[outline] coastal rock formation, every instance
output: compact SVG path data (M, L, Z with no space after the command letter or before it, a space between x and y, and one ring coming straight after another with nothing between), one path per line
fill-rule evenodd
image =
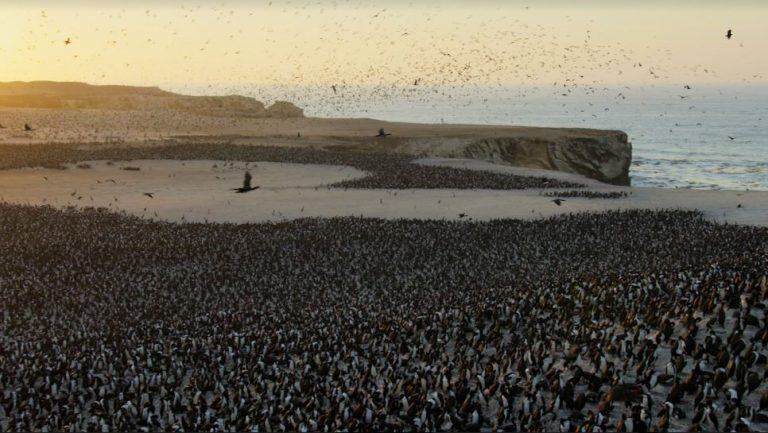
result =
M74 82L61 82L37 81L35 82L18 82L0 83L0 107L28 108L71 109L138 110L142 111L159 110L171 110L211 116L258 118L268 117L279 118L290 118L303 117L303 110L289 102L279 101L267 108L263 103L253 98L238 95L216 96L197 96L183 95L165 91L157 87L143 87L108 85L100 86Z
M629 170L632 155L631 146L625 133L617 131L615 133L596 136L565 136L543 138L525 137L485 138L476 140L466 145L463 150L463 157L486 160L518 166L555 170L579 174L608 183L620 185L630 185Z
M304 117L303 110L292 103L285 101L275 101L270 107L266 109L266 117L279 118L297 118Z

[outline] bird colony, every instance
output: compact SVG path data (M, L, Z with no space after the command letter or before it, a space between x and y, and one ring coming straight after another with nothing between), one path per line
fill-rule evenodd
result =
M641 210L561 216L538 221L498 220L488 222L388 220L349 217L252 224L174 224L131 217L100 209L62 209L0 204L0 413L0 429L39 431L382 431L574 431L759 430L768 428L766 349L768 342L768 228L710 224L698 212ZM350 165L369 171L369 176L341 186L371 188L438 187L439 182L471 188L579 187L550 180L408 164L405 157L298 149L192 144L179 146L79 150L69 145L1 149L3 168L103 159L220 159L259 160Z

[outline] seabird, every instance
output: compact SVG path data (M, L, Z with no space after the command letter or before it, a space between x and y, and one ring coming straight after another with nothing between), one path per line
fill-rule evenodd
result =
M731 29L729 29L726 34L726 38L729 39L731 39L733 35L733 33Z
M386 133L384 129L385 128L380 128L377 136L375 137L385 137L391 135L391 133Z
M259 186L253 187L251 186L251 182L252 176L249 171L245 171L244 177L243 186L239 188L235 188L236 193L245 193L259 188Z
M563 201L565 201L564 199L557 198L552 200L557 206L561 206Z
M32 131L34 130L29 124L25 123L24 126L24 131Z

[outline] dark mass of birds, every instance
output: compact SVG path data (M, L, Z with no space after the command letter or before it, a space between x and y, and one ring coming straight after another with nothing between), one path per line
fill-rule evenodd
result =
M625 191L597 191L584 189L582 190L552 191L543 192L542 195L551 197L566 198L572 198L605 199L616 199L629 197L629 193Z
M339 165L355 167L368 173L366 177L339 182L328 186L342 188L390 189L487 189L506 190L536 188L581 188L582 184L543 177L531 177L447 167L429 166L412 163L415 157L399 154L350 152L293 147L259 146L244 146L228 144L198 143L186 143L147 147L104 147L85 150L73 144L55 144L40 146L6 145L0 147L0 169L19 168L37 166L65 169L63 164L89 160L104 160L121 161L151 159L210 160L257 161ZM138 167L124 166L124 170L139 169Z
M450 222L341 218L241 225L152 222L97 209L80 210L0 204L0 251L0 280L0 429L18 431L501 431L534 430L557 431L742 431L767 428L766 349L768 342L768 229L712 224L694 212L619 211L593 215L570 215L539 221Z

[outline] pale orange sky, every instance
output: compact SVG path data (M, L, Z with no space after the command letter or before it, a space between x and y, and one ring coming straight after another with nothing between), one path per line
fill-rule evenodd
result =
M726 83L765 82L768 69L768 6L763 2L728 2L728 8L709 1L676 3L672 9L663 2L633 3L627 1L567 2L450 2L398 2L387 7L384 2L279 2L265 2L141 2L69 2L65 5L46 2L18 2L12 5L0 4L0 81L44 79L144 85L261 84L305 85L334 83L404 85L419 79L424 84L470 86L564 82L595 86L624 83ZM726 40L725 31L734 30L734 39ZM63 41L68 38L73 42L66 47Z

